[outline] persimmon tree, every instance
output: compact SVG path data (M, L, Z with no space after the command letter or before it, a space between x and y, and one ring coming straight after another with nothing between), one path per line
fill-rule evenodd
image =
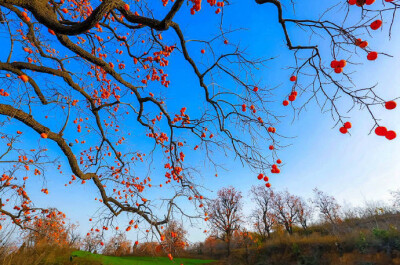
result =
M0 65L0 77L3 83L0 89L1 143L0 213L22 228L27 228L38 212L46 209L34 204L26 189L32 177L43 181L42 193L47 194L46 178L54 177L54 171L70 176L67 187L78 182L95 187L98 193L93 195L104 209L98 219L104 221L95 230L99 233L113 227L115 218L126 213L140 231L151 231L161 237L161 228L171 220L173 213L194 217L200 217L203 204L202 190L196 183L197 170L186 159L196 152L201 152L205 160L218 167L218 162L213 155L226 154L248 166L270 186L266 173L276 174L280 171L277 151L284 146L280 141L286 133L277 130L281 115L271 108L269 102L274 100L267 80L256 78L258 71L274 61L267 60L268 53L249 56L241 46L230 38L237 30L225 24L225 11L230 8L230 1L174 0L151 1L95 0L0 0L1 29L4 43ZM293 1L257 0L252 8L271 8L277 15L277 25L282 31L282 37L294 57L286 83L291 85L281 102L298 113L313 101L330 112L341 133L347 134L353 124L345 116L349 108L358 107L369 113L376 134L392 141L397 135L375 116L375 108L395 109L396 102L379 96L372 87L359 87L352 81L353 71L358 63L370 64L386 54L368 45L368 39L373 37L374 31L381 28L390 36L398 5L397 1L349 0L335 1L336 7L320 12L333 14L329 18L302 18L285 11L284 6L297 6ZM178 106L169 104L172 92L177 88L169 77L170 62L180 61L183 66L178 69L180 76L193 75L196 81L186 86L202 94L201 107L189 105ZM189 13L195 16L203 16L204 26L214 36L209 39L196 39L195 35L187 33L192 25L189 18L184 23L178 19ZM187 215L178 200L182 198L189 198L198 211L198 215ZM153 166L164 173L165 183L152 184ZM307 39L314 37L309 45L292 41L295 34ZM208 22L208 16L218 16L218 23ZM318 45L324 43L330 51L320 50ZM339 98L347 98L346 104L338 104ZM160 199L150 198L155 193L162 195ZM295 32L290 33L287 27L292 27ZM39 141L36 145L26 139Z
M65 219L65 214L54 209L51 209L47 211L43 211L40 215L36 216L26 231L25 239L24 241L27 246L50 245L64 246L68 246L70 241L69 235L68 226Z
M223 188L217 192L217 198L210 200L207 206L207 211L209 215L209 221L211 228L211 232L215 237L215 238L223 240L226 244L227 252L228 257L230 255L232 235L236 232L238 232L243 222L242 217L243 219L242 207L243 205L241 192L232 187Z
M171 221L163 232L161 239L162 242L160 244L163 250L168 253L174 256L180 252L182 252L187 245L187 241L186 237L187 231L184 229L183 224L175 220Z

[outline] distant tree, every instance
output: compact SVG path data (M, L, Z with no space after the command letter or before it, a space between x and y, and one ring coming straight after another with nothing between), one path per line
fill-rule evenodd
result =
M218 191L216 199L209 201L207 211L209 214L209 219L212 230L215 237L220 239L226 242L227 252L228 257L231 251L231 239L234 232L239 230L242 222L242 197L241 193L231 186L227 188L223 188Z
M318 209L322 218L327 222L331 223L332 225L336 226L337 223L341 222L340 213L339 213L341 206L339 205L334 197L327 194L315 188L313 191L314 193L314 197L313 202L314 204Z
M293 225L298 221L299 213L299 208L300 198L296 196L291 194L287 191L279 192L274 194L272 202L273 202L273 206L274 212L278 222L285 227L286 231L290 234L294 233L293 232Z
M393 206L397 208L400 208L400 188L399 190L391 191L391 194L393 198L392 197L393 202Z
M343 220L347 220L356 219L361 217L363 211L361 207L355 207L353 206L349 203L345 201L344 201L342 206L341 207L340 212L341 210L341 215Z
M364 206L362 207L360 215L363 218L371 217L379 215L393 213L394 211L393 207L389 206L389 205L382 201L370 200L364 202ZM395 205L392 206L396 207Z
M190 254L191 253L198 255L202 255L206 253L205 247L205 243L207 239L203 242L196 242L188 246L187 250Z
M241 229L234 232L232 242L234 242L234 247L238 249L244 250L243 257L246 263L244 264L254 264L254 262L250 262L250 252L251 254L250 248L255 245L256 240L255 238L255 234L251 232L250 232L245 228L241 228Z
M307 229L312 218L313 212L314 210L311 204L307 203L308 202L301 198L300 198L297 203L298 218L298 223L302 226L304 230L308 230Z
M118 233L109 239L105 245L103 250L103 254L109 255L120 256L129 254L131 251L132 246L132 242L126 238L126 234L124 233Z
M273 200L274 194L273 189L267 188L263 185L258 186L253 186L250 192L253 202L255 202L255 208L252 213L250 217L252 223L259 234L263 242L265 239L270 237L273 225L276 223L276 217L273 211Z
M160 242L144 242L137 245L135 245L134 250L133 248L135 254L143 256L157 256L163 254L164 254L162 247L159 243Z
M213 255L216 253L214 251L218 243L218 239L216 237L212 236L209 236L205 239L204 244L204 248L206 253L212 256Z
M162 247L167 253L171 253L174 256L183 250L187 244L187 240L186 237L187 231L184 229L183 224L178 222L174 220L173 220L168 223L168 225L163 233L161 237L161 243L160 243Z
M96 233L97 234L91 233L87 233L87 234L82 240L82 244L83 250L93 253L97 253L99 250L101 246L102 238L100 234Z
M82 239L81 236L80 232L78 229L78 225L73 223L69 224L68 223L66 231L68 235L68 243L69 247L74 248L80 248L82 243L81 240Z

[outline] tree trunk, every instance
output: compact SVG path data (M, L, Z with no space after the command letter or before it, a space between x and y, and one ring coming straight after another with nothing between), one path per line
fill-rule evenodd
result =
M227 239L227 255L229 258L230 254L230 236L228 236Z

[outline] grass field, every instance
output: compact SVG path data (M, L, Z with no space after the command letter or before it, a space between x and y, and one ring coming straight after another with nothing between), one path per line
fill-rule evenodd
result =
M211 263L216 260L205 260L195 259L179 258L175 258L172 262L166 257L120 257L106 256L98 254L93 254L89 252L81 251L75 251L71 254L74 256L99 261L105 265L170 265L175 264L194 265L198 265Z

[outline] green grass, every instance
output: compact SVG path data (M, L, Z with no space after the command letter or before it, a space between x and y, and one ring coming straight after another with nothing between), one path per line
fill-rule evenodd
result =
M175 264L194 265L198 265L210 263L214 262L216 260L202 260L198 259L178 258L174 258L172 262L166 257L120 257L106 256L98 254L93 254L89 252L81 251L74 251L71 255L87 259L99 261L105 265L171 265Z

